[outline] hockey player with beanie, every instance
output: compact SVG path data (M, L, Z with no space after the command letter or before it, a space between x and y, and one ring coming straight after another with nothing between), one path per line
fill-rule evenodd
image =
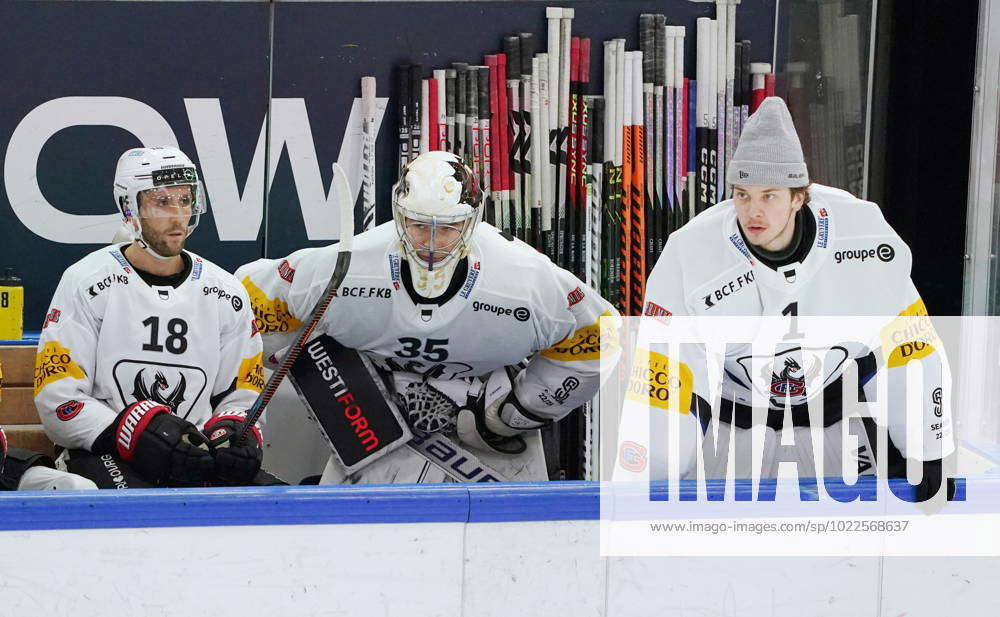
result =
M727 182L733 186L733 197L704 211L670 237L647 282L644 313L651 316L876 316L901 316L927 320L927 311L910 277L911 251L885 220L878 206L838 189L811 183L791 116L782 98L767 98L746 125L727 171ZM771 381L764 395L769 402L765 432L773 432L765 443L780 443L786 405L790 402L797 448L811 425L806 401L824 400L825 470L839 476L842 412L841 389L844 366L855 365L865 393L875 386L878 372L906 371L906 360L889 361L877 367L875 354L866 346L848 350L846 360L836 368L824 361L821 387L807 391L805 373L819 364L801 359L809 354L805 343L790 342L774 355ZM924 479L917 491L919 501L937 493L941 483L941 459L954 452L949 413L941 413L940 398L949 396L949 384L930 376L921 387L923 448L906 448L905 401L889 401L888 453L875 452L875 424L867 417L857 453L860 474L875 474L876 466L865 461L872 454L887 457L889 476L904 477L907 457L924 464ZM753 376L750 359L727 351L721 400L709 401L707 376L699 373L705 357L682 357L680 375L691 389L690 403L681 400L682 464L691 473L695 461L697 436L711 416L731 425L735 439L749 439L753 430L763 428L752 420ZM922 361L940 367L944 361L941 351L930 349ZM666 420L665 412L650 411L654 423ZM800 451L800 460L811 459L811 452ZM776 473L776 468L768 469L765 456L764 475ZM709 477L726 471L707 469ZM871 253L872 259L853 258Z
M263 386L260 337L255 328L249 300L242 286L229 273L183 247L206 209L204 190L192 160L174 147L133 148L121 155L115 172L114 197L131 241L98 249L67 269L57 287L39 340L35 371L35 403L49 438L67 450L59 460L69 470L92 479L100 488L265 484L281 483L260 469L262 455L260 430L254 430L252 439L237 445L231 437Z

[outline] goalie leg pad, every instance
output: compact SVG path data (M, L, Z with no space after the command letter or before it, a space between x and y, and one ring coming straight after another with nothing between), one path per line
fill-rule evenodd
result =
M289 372L290 381L307 409L348 474L353 473L409 441L413 435L371 362L356 350L344 347L327 335L321 335L308 342Z

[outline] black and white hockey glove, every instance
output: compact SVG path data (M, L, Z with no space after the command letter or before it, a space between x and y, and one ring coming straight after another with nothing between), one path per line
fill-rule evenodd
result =
M547 423L523 407L516 397L513 387L515 375L513 366L495 370L486 381L483 395L474 409L464 408L459 411L457 421L457 430L460 440L474 448L511 455L523 453L527 446L521 436L524 431L542 427Z
M915 502L921 503L929 500L936 496L942 485L943 480L942 461L940 458L932 461L927 461L923 463L923 470L922 479L915 489ZM948 502L954 499L956 487L954 478L947 478L945 495Z
M240 445L234 444L246 416L245 411L229 411L216 414L205 423L204 432L208 437L211 450L215 460L215 473L218 481L231 486L243 486L251 484L260 469L262 460L262 436L258 425L253 426L246 440Z
M92 450L94 454L105 454L114 451L146 480L156 485L171 486L189 486L201 484L212 476L214 462L207 446L207 440L196 426L172 413L169 407L150 400L143 400L128 406L94 443Z
M6 456L7 448L7 442L5 434L1 426L0 428L0 473L2 473Z

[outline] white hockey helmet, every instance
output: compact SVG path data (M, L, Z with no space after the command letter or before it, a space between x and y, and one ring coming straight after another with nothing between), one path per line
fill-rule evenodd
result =
M197 227L200 215L206 212L205 192L194 163L178 148L167 146L129 149L118 159L114 182L114 199L133 238L156 257L160 257L142 239L141 218L160 216L173 216L190 211L190 218L187 229L188 236ZM140 195L155 197L162 192L164 207L140 211ZM166 188L175 186L189 186L192 193L181 200L168 199Z
M484 194L473 172L454 154L442 151L431 151L418 156L404 168L392 192L392 207L395 224L406 255L413 265L430 271L451 269L458 260L465 256L475 226L482 217Z

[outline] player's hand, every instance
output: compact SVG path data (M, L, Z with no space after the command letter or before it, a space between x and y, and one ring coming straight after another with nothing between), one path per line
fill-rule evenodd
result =
M205 423L204 432L208 437L211 450L215 460L215 473L218 480L228 485L237 486L250 485L260 469L262 460L262 436L258 426L254 425L244 442L239 445L235 443L246 416L245 411L229 411L216 414Z
M927 461L923 463L923 470L922 479L915 489L915 501L919 503L927 501L931 499L938 493L941 488L943 477L941 458L931 461ZM947 478L946 487L946 497L947 501L953 501L955 494L955 482L954 478Z
M173 414L169 407L150 400L136 402L125 409L111 426L118 455L146 479L154 484L170 486L199 485L208 479L213 471L214 463L207 447L207 439L193 424Z
M525 431L543 426L544 422L538 420L519 403L513 388L514 375L513 369L503 368L493 372L488 379L479 405L474 409L463 408L459 411L457 419L457 432L461 441L481 450L498 452L504 454L519 454L527 448L520 434Z

